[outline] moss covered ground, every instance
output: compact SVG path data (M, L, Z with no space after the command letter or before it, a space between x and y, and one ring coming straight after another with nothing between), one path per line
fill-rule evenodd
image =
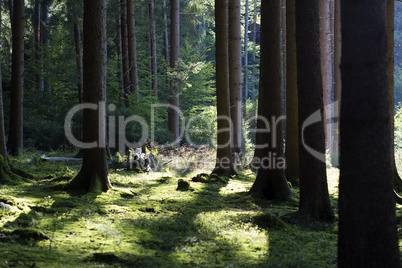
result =
M74 193L67 191L67 181L79 171L80 166L66 166L62 164L42 163L28 164L32 155L28 154L13 160L16 166L36 176L34 180L16 185L0 185L0 266L27 267L218 267L336 267L337 223L328 224L295 222L290 215L298 210L298 188L293 188L294 198L284 203L279 203L253 199L247 192L256 177L251 170L241 171L238 177L230 179L228 183L210 183L192 182L191 178L197 174L210 171L206 169L187 170L184 174L168 168L160 172L136 173L112 169L109 176L114 189L104 193ZM328 172L331 201L336 211L337 201L338 169L330 168ZM190 183L190 189L177 190L179 179ZM400 219L402 214L400 207L397 211Z

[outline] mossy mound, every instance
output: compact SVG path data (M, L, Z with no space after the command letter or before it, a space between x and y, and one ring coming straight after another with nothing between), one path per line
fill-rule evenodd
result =
M222 177L214 173L213 173L209 175L205 173L200 173L191 179L191 181L195 182L206 183L218 183L227 184L229 180L228 178L224 177Z
M5 230L0 231L3 237L10 240L14 240L21 243L32 240L37 241L47 240L51 239L49 236L33 228L18 228L11 231Z
M181 179L179 179L178 182L178 186L176 190L181 191L189 191L190 189L190 191L194 190L190 187L190 183L188 181Z

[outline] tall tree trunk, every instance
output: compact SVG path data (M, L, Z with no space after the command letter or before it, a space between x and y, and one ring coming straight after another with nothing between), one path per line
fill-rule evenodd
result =
M283 93L286 99L286 64L287 60L286 59L287 55L286 46L286 38L287 34L286 25L286 0L281 0L281 46L282 60L281 64L282 74L282 81ZM286 101L284 104L284 108L286 111Z
M340 137L339 128L340 104L342 87L341 84L341 73L340 69L342 40L341 39L341 11L340 0L334 0L335 4L334 9L335 9L334 20L334 55L333 76L334 108L333 106L334 118L333 131L333 136L331 154L331 165L335 167L339 167L339 156L340 154L339 149Z
M163 33L164 47L164 56L166 63L166 65L169 65L169 58L170 60L169 53L169 48L168 33L167 16L166 11L167 7L166 4L166 0L163 0L163 15L164 29Z
M266 119L271 125L265 126L260 131L270 127L270 135L265 133L261 137L262 146L264 146L261 152L261 163L259 167L257 177L250 191L269 199L285 200L292 194L285 179L285 161L283 155L283 137L281 121L282 121L282 91L281 52L281 8L280 1L272 0L261 2L261 14L262 18L261 29L261 52L259 102L260 112L259 116Z
M321 61L322 78L323 86L324 121L324 126L326 142L326 151L330 149L331 141L331 130L330 117L331 111L330 107L331 91L331 76L331 40L330 23L329 0L323 0L319 2L320 4L320 39Z
M249 24L249 0L246 0L245 5L245 13L244 32L244 94L245 102L248 98L248 42L249 34L248 36Z
M319 0L308 0L304 1L296 1L296 35L297 57L298 104L299 118L299 135L300 139L299 154L300 196L299 211L299 215L310 220L317 220L330 221L334 220L334 214L330 204L326 175L325 150L325 142L324 125L322 120L323 108L323 95L320 58L321 60L320 50L318 45L320 41L319 6Z
M287 58L286 67L286 144L285 156L286 158L286 176L289 181L296 184L299 177L299 142L298 119L298 103L297 80L296 34L296 19L295 0L286 0L286 7L286 50Z
M256 45L257 27L256 19L257 21L257 2L258 1L254 0L254 14L252 27L252 31L251 40L255 48ZM251 63L253 66L251 74L251 76L254 82L256 74L255 73L256 67L255 69L256 61L256 51L253 51L252 55L251 56ZM253 100L257 100L257 88L258 88L256 83L254 83L252 87Z
M34 87L38 89L41 89L42 82L41 61L41 50L40 45L41 27L40 29L41 23L41 7L40 0L35 0L34 14L33 19L34 36L33 43L35 68L34 79Z
M138 78L137 57L136 44L135 21L134 4L134 0L127 0L127 21L128 41L129 63L130 88L130 93L134 95L135 102L137 101L139 96L138 87Z
M151 70L152 88L153 96L156 97L158 96L157 85L157 64L156 43L156 34L155 29L154 8L154 0L151 0L149 4L149 9L150 29L150 40L151 60Z
M75 15L74 20L74 32L75 40L76 60L76 66L78 78L78 82L77 85L78 91L79 103L83 103L83 91L82 70L82 66L81 45L81 38L79 22L77 17Z
M128 41L127 18L127 0L120 0L121 14L121 32L122 54L122 59L123 81L123 90L125 105L128 108L130 105L129 98L128 98L130 94L130 86L129 63Z
M366 1L356 1L342 0L341 4L342 36L342 61L341 65L342 79L341 138L339 201L339 222L338 263L339 267L400 267L400 263L395 211L395 199L393 193L393 183L391 163L390 133L391 132L387 81L387 46L385 1L380 0Z
M108 177L108 173L105 144L106 140L106 117L104 104L106 100L106 50L107 46L106 25L106 0L84 0L84 25L83 29L84 33L83 43L84 83L84 102L96 105L97 109L83 109L83 138L86 143L94 142L97 143L89 148L83 149L83 162L81 170L71 182L69 186L87 191L106 191L111 188Z
M7 152L5 138L5 129L4 118L3 99L2 79L1 66L1 61L0 64L0 155L3 156L4 159L7 159ZM1 31L2 14L0 8L0 36L2 36ZM2 3L2 1L1 0L0 1L0 7Z
M179 97L180 85L178 81L171 81L171 87L169 101L170 106L168 110L169 131L176 146L180 146L179 135L179 115L178 111L179 107ZM179 51L180 43L179 36L180 26L179 22L180 6L180 0L170 0L171 8L171 17L170 15L171 23L171 42L170 61L170 65L171 69L176 69L176 63L179 58Z
M231 117L233 126L232 145L232 152L235 153L245 152L244 147L242 123L242 83L241 52L241 30L240 23L241 25L240 10L240 0L229 0L229 77L230 97Z
M19 151L23 152L23 88L24 76L23 78L24 70L24 0L15 0L14 2L12 28L12 46L13 50L12 57L12 70L11 85L12 89L11 93L10 114L10 121L8 145L11 155L17 155Z
M42 51L41 56L41 67L42 79L42 83L40 87L43 91L47 91L49 94L51 90L49 77L51 75L46 71L47 67L45 63L46 61L47 53L43 53L43 50L49 47L49 30L48 26L49 22L49 0L42 0L41 9L41 27L40 25L41 31L41 47Z
M118 14L116 20L116 24L118 25L119 29L116 33L115 41L115 45L117 49L117 67L118 69L117 74L121 90L119 96L119 102L121 102L124 100L124 96L123 89L124 91L123 74L122 54L122 47L121 28L121 7L119 6L118 10Z
M392 0L387 0L386 3L387 30L387 42L388 64L388 85L389 107L390 118L391 134L391 162L394 181L394 185L400 187L402 186L402 180L399 175L396 166L395 158L394 139L394 77L394 8L395 2Z
M228 0L215 0L215 23L216 27L215 31L216 37L216 86L217 108L217 113L218 117L217 124L217 152L216 165L212 173L213 173L223 176L229 177L234 174L230 143L231 139L230 107L229 86L229 66L228 43Z

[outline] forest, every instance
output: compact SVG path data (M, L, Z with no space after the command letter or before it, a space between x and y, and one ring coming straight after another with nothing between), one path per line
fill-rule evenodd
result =
M402 14L402 2L398 0L168 0L0 0L0 267L401 267L402 227Z

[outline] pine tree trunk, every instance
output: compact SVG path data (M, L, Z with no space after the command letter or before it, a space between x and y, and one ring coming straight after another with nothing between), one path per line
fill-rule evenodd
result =
M154 8L154 0L151 0L149 4L149 9L150 29L150 40L151 60L151 76L152 82L151 80L153 96L156 97L158 96L157 83L157 64L156 43L156 34L155 29Z
M134 95L134 100L137 101L139 96L138 87L138 78L137 57L136 44L135 21L134 4L134 0L127 0L127 20L128 42L129 67L130 87L130 94Z
M248 42L249 34L248 36L249 24L249 0L246 0L245 5L245 13L244 32L244 96L245 102L248 98Z
M223 176L229 177L234 174L231 152L231 148L230 143L231 139L230 122L230 109L229 86L229 66L228 43L228 0L215 0L215 21L216 27L215 31L216 37L216 88L218 124L217 137L217 156L215 169L211 172Z
M334 113L333 136L331 154L331 165L335 167L339 167L339 154L340 156L339 147L340 139L339 126L340 110L341 90L341 74L340 69L342 40L341 39L341 20L340 15L341 13L340 0L334 0L335 4L334 9L335 9L334 22L334 54L333 75L334 109Z
M129 63L128 41L127 18L127 0L120 0L121 14L121 27L122 59L123 81L123 90L125 105L128 108L130 105L129 99L130 91L130 86Z
M324 124L322 120L323 108L323 95L321 71L321 58L320 49L317 45L320 41L319 6L319 0L308 0L304 1L296 1L296 36L297 58L298 103L300 140L299 153L300 196L299 211L299 215L310 220L315 220L330 221L334 220L334 214L330 204L326 175L325 150L325 143Z
M83 92L82 71L82 66L81 45L81 38L79 22L77 17L75 17L74 20L74 34L75 40L76 60L76 65L78 80L77 87L78 89L79 103L83 103Z
M267 133L263 133L260 138L262 148L260 158L260 165L258 171L257 177L250 191L251 192L269 199L285 200L292 195L285 178L285 161L283 155L283 144L282 121L282 91L281 52L281 8L280 1L271 0L261 2L261 50L259 104L260 110L259 116L266 119L270 126L265 126L259 131L262 131L268 127L270 128L270 135Z
M40 40L41 46L41 67L42 83L40 87L44 93L46 90L49 94L51 90L51 88L49 78L50 74L46 71L47 68L45 63L46 61L46 53L43 53L43 50L49 47L49 30L48 26L49 22L49 0L43 0L41 6L41 23L40 27L41 29L41 42Z
M5 131L4 116L3 97L2 80L1 65L1 61L0 63L0 155L5 159L7 159L7 152L5 138ZM2 34L2 30L1 25L2 21L2 17L1 8L0 10L0 37ZM2 1L1 0L0 1L0 7L2 3Z
M385 1L380 0L366 1L356 1L342 0L341 4L342 10L341 16L342 24L342 61L341 65L342 79L342 89L340 163L339 206L339 220L338 263L339 267L400 267L400 263L395 211L395 200L393 192L393 183L391 163L390 132L391 128L390 123L389 103L387 83L387 46Z
M179 115L178 111L179 107L179 97L180 85L178 81L171 81L171 87L169 99L170 108L168 110L169 131L176 146L180 146L179 135ZM179 37L180 25L180 17L179 19L180 11L180 0L170 0L171 8L171 17L170 15L171 23L171 38L170 65L171 69L176 69L176 63L179 58L179 53L180 41Z
M321 0L320 3L320 39L321 61L322 78L323 86L324 121L324 126L326 142L326 151L330 149L331 141L331 130L330 117L331 111L330 107L331 97L331 58L331 44L330 21L329 4L329 0Z
M23 152L23 87L24 79L23 75L24 71L24 0L15 0L13 7L12 36L12 45L13 49L12 58L12 72L11 85L12 89L11 93L10 114L10 123L8 145L11 155L17 155L19 151Z
M85 103L89 103L97 105L97 109L83 109L83 139L85 143L96 142L97 144L83 150L83 162L81 170L75 178L71 181L70 186L76 188L86 191L106 191L111 188L108 177L108 173L105 144L106 140L106 116L105 112L106 90L106 55L107 49L106 22L106 0L84 0L84 25L83 29L84 33L83 44L83 69L84 86L83 99Z
M244 147L242 124L242 82L241 53L241 49L240 4L240 0L230 0L229 3L229 77L230 97L231 117L233 126L232 145L232 152L235 153L245 152Z
M41 55L40 42L41 30L40 25L41 27L41 7L40 0L35 0L34 14L33 19L34 37L33 41L34 57L35 66L34 81L34 87L38 89L41 89L42 82L41 61Z
M164 28L163 35L164 51L164 56L166 63L166 65L169 65L169 58L170 60L169 54L169 50L168 31L167 18L166 11L167 7L166 4L166 0L163 0L163 16Z
M285 156L286 158L286 178L292 183L297 183L299 176L299 142L298 119L298 103L297 80L297 70L296 47L296 21L295 0L286 0L286 23L287 31L286 50L287 55L286 70L286 144Z

